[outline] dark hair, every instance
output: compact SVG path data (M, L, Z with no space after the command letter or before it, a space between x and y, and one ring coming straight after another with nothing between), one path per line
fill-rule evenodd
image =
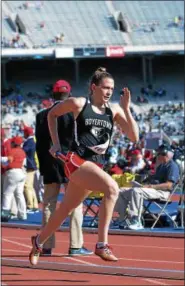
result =
M55 100L62 100L66 99L71 96L71 94L67 92L53 92L52 96L54 99Z
M99 67L94 73L91 78L90 81L90 94L92 94L91 87L92 84L94 84L98 86L102 80L102 79L106 78L110 78L113 79L112 75L105 70L107 69L103 67Z

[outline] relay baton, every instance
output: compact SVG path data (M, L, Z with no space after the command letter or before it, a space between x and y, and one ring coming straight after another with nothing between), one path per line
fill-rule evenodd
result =
M65 163L67 159L66 156L61 153L62 152L57 151L55 154L55 156L63 162Z

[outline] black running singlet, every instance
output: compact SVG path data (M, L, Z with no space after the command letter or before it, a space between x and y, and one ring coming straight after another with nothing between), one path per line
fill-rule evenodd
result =
M75 121L75 139L72 146L72 151L78 154L81 158L101 164L105 164L105 155L109 146L112 134L113 124L113 115L111 109L108 107L105 108L105 114L98 114L93 111L90 101L89 102L88 98L82 110Z

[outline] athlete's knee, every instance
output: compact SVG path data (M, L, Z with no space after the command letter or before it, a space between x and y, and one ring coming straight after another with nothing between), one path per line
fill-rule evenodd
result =
M107 197L115 201L117 200L119 193L119 188L117 183L113 180L114 181L112 181L108 184L107 193Z

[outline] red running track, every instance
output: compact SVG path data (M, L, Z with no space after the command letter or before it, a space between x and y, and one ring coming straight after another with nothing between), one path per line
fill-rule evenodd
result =
M124 267L149 268L178 271L179 270L184 271L184 238L168 238L120 235L109 235L109 242L113 248L115 255L119 258L119 262L113 263L106 262L94 255L86 257L66 257L69 245L67 232L56 232L57 241L57 245L52 257L44 258L40 258L40 262L50 263L54 264L61 263L66 263L72 266L76 264L86 267L93 264L100 268L104 266L117 267ZM63 271L46 270L40 269L20 268L16 263L16 267L2 266L2 285L185 285L183 280L160 279L153 277L134 277L110 275L86 273L71 273ZM28 255L31 248L30 237L37 232L32 230L9 228L2 227L2 258L16 260L18 264L19 259L28 262ZM97 239L97 234L84 234L85 247L93 250Z

